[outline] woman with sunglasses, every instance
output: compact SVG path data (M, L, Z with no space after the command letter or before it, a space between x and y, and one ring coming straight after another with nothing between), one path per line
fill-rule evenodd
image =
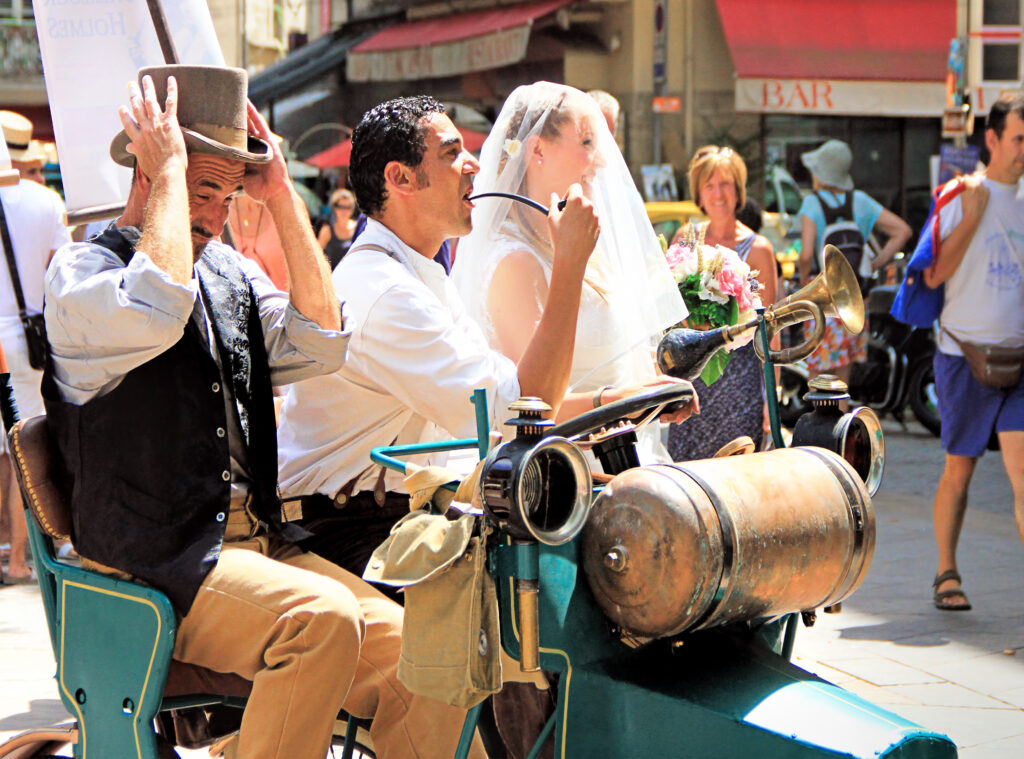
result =
M693 418L683 425L673 425L669 431L668 449L674 460L681 461L711 457L723 446L738 437L748 435L759 449L768 423L762 387L761 366L751 343L731 352L729 362L723 374L710 387L697 378L693 384L701 400L701 416ZM775 303L778 288L775 258L770 242L737 219L737 213L746 203L747 170L743 159L730 147L704 146L696 152L689 166L689 183L691 196L709 220L700 224L706 245L719 245L732 249L758 273L759 296L764 306ZM681 229L673 242L677 242L686 229ZM708 325L688 324L700 330Z
M341 188L334 191L330 197L330 214L329 221L323 224L318 233L318 241L323 249L332 270L336 267L351 245L357 224L355 213L356 204L354 195L350 190Z

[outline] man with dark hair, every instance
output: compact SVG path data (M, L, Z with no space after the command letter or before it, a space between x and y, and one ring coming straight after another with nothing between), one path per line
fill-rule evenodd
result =
M941 438L947 458L934 501L934 522L938 553L938 571L933 583L935 607L945 610L970 610L970 604L962 588L956 561L956 549L966 510L968 488L977 462L993 433L997 435L1014 496L1016 527L1024 543L1024 380L1020 379L1019 367L1024 355L1024 181L1024 92L1002 95L992 106L986 121L985 142L991 158L983 172L964 178L965 189L940 211L941 248L937 250L935 263L923 274L928 287L945 286L935 364L936 386L942 425ZM969 354L993 347L1017 349L1018 378L1015 385L996 387L967 362ZM945 192L953 191L956 180L945 188Z
M386 538L394 522L410 508L401 476L369 464L370 449L392 443L415 443L443 436L475 437L474 415L469 399L475 388L487 389L492 429L501 426L510 403L521 395L541 396L557 411L568 382L583 274L598 233L597 217L577 185L570 190L564 211L553 201L548 222L556 252L549 303L537 332L519 365L489 347L479 326L469 318L442 267L431 260L444 240L466 234L471 230L472 186L479 163L463 146L461 135L435 99L422 96L391 100L368 111L354 131L350 178L359 205L370 217L365 230L333 273L334 286L355 326L348 360L342 370L297 384L289 392L282 407L280 425L280 478L287 509L317 536L313 549L355 572L362 572L371 550Z
M367 112L353 134L350 180L360 206L370 216L366 228L333 274L333 283L355 325L347 363L337 372L294 385L283 402L280 424L280 477L286 510L317 536L312 549L355 572L362 572L372 549L386 538L394 522L409 510L409 498L400 475L369 463L369 451L378 446L477 436L470 396L477 387L487 390L490 429L499 429L508 415L508 405L520 396L537 396L568 417L636 392L638 388L609 388L597 400L589 393L566 396L584 273L599 232L598 219L578 184L569 189L563 211L553 195L546 224L555 252L550 288L541 321L518 364L490 347L479 325L470 317L441 266L431 260L443 241L471 231L472 191L479 164L463 145L461 135L435 99L422 96L388 101Z
M358 205L369 218L377 218L383 209L387 194L384 171L387 164L396 161L414 170L418 180L423 181L425 176L421 169L426 143L426 130L425 119L432 114L444 115L444 107L430 96L414 96L390 101L378 105L365 115L353 136L349 175L349 181L357 197ZM383 123L387 124L387 129L375 129L370 127Z
M130 575L167 593L181 617L173 653L177 660L244 677L253 683L237 740L238 757L320 757L327 753L339 708L373 721L370 731L378 757L451 756L465 712L409 693L397 679L402 609L353 575L299 547L308 533L283 521L277 493L275 420L272 387L337 369L343 362L348 341L326 263L281 153L258 111L246 101L246 71L195 65L143 68L120 118L124 128L110 146L113 160L136 169L124 214L98 238L60 248L47 274L45 312L53 358L43 380L47 416L69 478L75 545L86 562L99 570ZM291 287L289 295L276 290L257 265L218 241L232 199L242 191L265 206L280 235Z

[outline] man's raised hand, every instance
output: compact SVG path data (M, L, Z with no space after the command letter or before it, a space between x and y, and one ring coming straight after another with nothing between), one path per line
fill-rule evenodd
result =
M963 178L965 188L961 196L962 209L965 216L980 219L987 205L989 197L989 192L984 182L984 176L977 174L973 174Z
M177 120L178 93L176 80L172 75L167 82L167 96L163 109L158 101L152 78L148 75L143 77L141 91L134 81L129 86L129 105L119 107L119 116L130 142L126 150L136 158L138 168L143 174L152 179L165 170L180 167L182 171L188 165L184 138Z
M250 100L247 104L248 133L266 141L272 147L273 157L269 163L258 164L252 163L246 165L246 172L243 183L246 194L258 201L266 203L272 198L282 192L287 192L292 184L288 174L287 163L279 146L280 139L272 133L262 115Z

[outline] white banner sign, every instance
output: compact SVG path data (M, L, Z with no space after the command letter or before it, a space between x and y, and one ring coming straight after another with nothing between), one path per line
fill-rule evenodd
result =
M940 117L945 106L945 88L942 82L920 82L800 79L738 78L735 87L735 106L737 111L768 113L780 113L832 115L875 115L899 117Z
M383 81L399 81L450 76L496 68L517 63L525 58L531 25L526 25L469 39L411 48L361 52L351 51L348 55L346 70L348 80L354 82Z
M122 129L116 109L127 102L127 85L135 80L139 67L164 63L146 0L91 0L87 3L58 0L32 0L66 200L69 213L98 206L125 202L132 172L115 164L109 157L110 140ZM164 13L181 63L225 65L206 0L163 0Z

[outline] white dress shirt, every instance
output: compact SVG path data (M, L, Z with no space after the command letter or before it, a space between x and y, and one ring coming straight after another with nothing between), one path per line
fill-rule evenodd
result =
M334 284L352 332L346 364L337 372L292 385L282 406L279 427L279 481L283 498L319 493L333 497L351 479L360 478L352 493L373 489L379 470L368 459L372 447L476 436L475 413L470 399L474 389L486 389L492 430L509 418L508 405L520 395L517 368L510 359L490 348L478 324L468 316L459 297L441 265L415 252L379 221L371 220L333 274ZM388 472L384 485L389 491L404 492L401 473ZM443 463L446 454L408 459L420 463ZM367 245L380 246L391 253L368 249Z
M55 382L65 402L80 405L115 388L126 374L169 349L181 339L196 302L199 287L195 278L185 285L176 283L141 250L137 250L127 267L111 250L88 242L67 244L57 252L46 276L45 320L53 359ZM324 330L296 310L290 303L287 294L277 290L258 266L223 244L211 241L234 257L253 287L257 300L273 385L283 385L336 369L344 360L349 332ZM139 231L132 226L119 229L134 245L139 241Z

